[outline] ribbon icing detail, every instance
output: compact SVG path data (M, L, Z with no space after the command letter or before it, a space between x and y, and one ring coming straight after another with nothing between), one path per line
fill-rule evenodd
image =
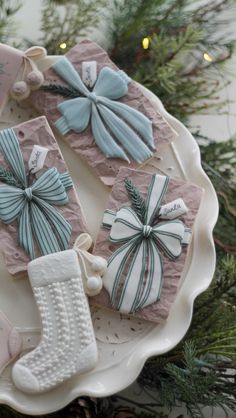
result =
M56 121L55 126L63 135L72 130L79 133L86 129L90 121L93 136L96 144L106 157L111 158L120 158L129 162L129 156L138 163L141 163L152 156L155 149L152 127L152 122L144 115L140 112L125 104L114 100L124 97L128 92L128 85L130 78L122 71L115 71L107 67L102 67L92 91L89 91L82 81L80 76L67 58L63 57L56 62L52 67L58 75L79 93L85 96L67 100L59 104L57 108L63 116Z
M117 213L111 210L106 210L104 214L103 225L111 228L109 239L110 241L121 245L112 255L108 261L108 268L103 278L104 286L109 293L112 305L114 308L124 313L133 313L159 300L163 281L163 265L160 250L170 259L174 260L180 256L182 251L183 246L188 244L191 232L181 221L177 219L166 222L157 222L156 218L168 185L169 177L158 175L153 175L148 189L146 214L144 223L143 224L133 209L129 207L122 207Z
M71 237L72 227L66 220L53 206L56 205L60 206L68 203L67 189L73 186L72 181L67 172L60 174L55 167L48 169L41 175L30 185L28 186L23 157L17 137L13 129L9 128L0 132L0 150L19 183L21 187L11 186L0 186L0 218L6 225L17 219L19 228L19 244L24 249L31 259L35 258L34 237L40 250L43 255L67 249Z

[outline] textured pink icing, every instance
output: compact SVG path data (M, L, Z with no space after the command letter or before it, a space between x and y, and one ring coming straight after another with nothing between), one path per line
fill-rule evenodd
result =
M177 260L172 261L162 253L163 266L164 272L164 281L160 301L151 305L136 313L134 316L155 322L161 322L167 319L171 306L175 299L188 252L184 247L181 255ZM195 185L178 180L171 179L163 202L167 203L178 198L182 198L188 208L188 212L179 218L183 221L186 227L193 229L194 222L198 211L203 191L202 189ZM147 189L151 179L151 174L141 171L133 170L125 168L121 168L111 192L106 208L111 209L116 211L123 206L131 206L124 185L124 180L127 176L137 187L145 198L147 194ZM101 226L96 242L93 253L102 257L109 258L118 247L109 241L109 236L110 230ZM90 299L90 303L95 305L102 306L109 309L113 309L111 306L108 293L104 288L99 295Z
M106 185L112 185L121 166L127 166L137 168L138 164L134 162L129 164L120 159L109 159L104 156L94 142L90 127L88 127L85 131L79 134L71 131L65 136L65 140L71 147L77 153L84 159ZM153 122L153 128L155 144L157 150L162 146L170 142L174 139L175 135L174 131L161 115L154 110L151 102L141 91L136 82L132 81L129 85L129 90L127 95L123 98L120 101L138 110L147 116ZM88 40L85 40L70 50L66 56L72 63L77 71L81 74L81 66L83 61L89 61L93 60L97 61L99 72L105 65L116 70L118 69L110 59L107 53L95 43ZM40 90L35 92L31 95L30 100L33 105L41 114L45 114L50 122L53 123L61 116L57 109L57 105L66 99L62 97ZM65 84L52 68L44 72L44 76L46 84L54 83Z
M41 146L46 147L49 151L46 158L43 169L37 173L37 175L43 172L46 168L56 167L60 173L68 171L68 169L60 151L56 141L45 117L40 117L27 122L17 125L14 129L19 141L23 156L26 170L28 170L28 161L34 145L37 144ZM18 244L18 229L17 222L15 221L8 225L0 221L0 247L3 252L8 271L13 275L27 270L27 265L30 259L25 252ZM83 232L87 232L86 222L83 216L79 202L74 187L68 191L69 203L63 206L54 206L65 218L72 226L72 234L69 247L71 248L78 235ZM0 154L0 165L7 167L7 165L2 154ZM0 182L0 185L4 184Z

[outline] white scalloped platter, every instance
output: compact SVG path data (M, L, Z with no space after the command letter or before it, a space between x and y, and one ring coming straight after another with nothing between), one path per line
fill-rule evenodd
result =
M167 120L179 135L174 143L163 148L156 158L143 169L154 173L158 171L176 178L191 181L205 190L196 222L190 251L178 294L167 322L161 325L155 325L151 323L123 316L118 313L111 313L99 308L92 308L92 314L99 350L99 361L97 367L88 374L76 376L56 389L41 395L26 395L16 389L11 380L11 364L6 368L0 377L0 402L9 405L17 410L30 415L40 415L60 409L78 396L83 395L102 397L110 395L122 390L132 383L140 373L145 362L150 356L162 354L173 348L183 337L187 331L191 321L194 299L210 285L213 276L215 265L215 251L212 233L218 214L218 204L216 194L210 181L201 166L199 149L192 135L181 123L166 112L158 98L144 88L145 94L153 101L153 105ZM37 309L27 277L15 279L8 274L1 255L0 260L0 308L18 329L22 336L24 353L38 344L40 336L40 323ZM109 191L91 172L87 167L58 136L57 138L61 149L70 170L86 215L91 235L95 238L99 228ZM0 129L12 126L37 116L31 109L9 102L0 118Z

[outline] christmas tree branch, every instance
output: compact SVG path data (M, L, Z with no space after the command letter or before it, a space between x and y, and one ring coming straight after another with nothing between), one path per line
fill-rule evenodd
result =
M143 224L145 221L146 209L146 203L142 196L140 194L138 190L129 179L125 179L125 187L132 204L132 207Z
M64 97L71 98L76 98L81 96L81 95L77 90L70 86L67 86L55 84L43 84L40 89L44 91L49 92L53 94L60 95Z

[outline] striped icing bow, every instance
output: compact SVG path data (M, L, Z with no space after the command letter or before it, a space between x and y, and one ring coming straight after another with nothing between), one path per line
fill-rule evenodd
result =
M107 67L102 67L92 91L88 90L73 66L67 58L63 57L52 66L59 76L69 84L75 90L84 97L77 97L60 103L57 107L62 116L55 124L58 130L64 135L71 130L79 133L85 130L90 122L95 143L106 156L112 158L120 158L129 162L128 154L134 160L140 163L151 157L155 148L152 129L152 124L150 120L140 112L127 105L115 100L124 97L128 92L128 85L130 78L122 71L115 71Z
M55 167L49 169L36 179L32 185L28 185L25 170L24 163L18 140L13 129L6 129L0 133L0 150L11 169L18 183L18 186L0 186L0 218L4 223L8 224L15 220L18 220L19 234L19 244L27 253L31 259L35 258L34 237L40 250L43 255L67 249L72 230L71 226L57 210L52 205L64 205L69 202L66 190L72 186L72 180L67 172L60 174Z
M155 218L158 213L162 199L164 195L169 181L168 177L158 175L154 175L148 191L147 204L146 208L145 223L142 223L133 209L129 207L123 207L116 213L109 210L105 211L103 222L104 226L111 227L109 240L115 243L123 244L113 254L108 261L108 269L103 278L104 286L107 290L110 296L113 307L124 313L132 313L145 307L159 300L163 278L163 268L159 248L168 257L173 260L180 256L182 250L182 246L188 243L191 231L179 220L155 223Z

